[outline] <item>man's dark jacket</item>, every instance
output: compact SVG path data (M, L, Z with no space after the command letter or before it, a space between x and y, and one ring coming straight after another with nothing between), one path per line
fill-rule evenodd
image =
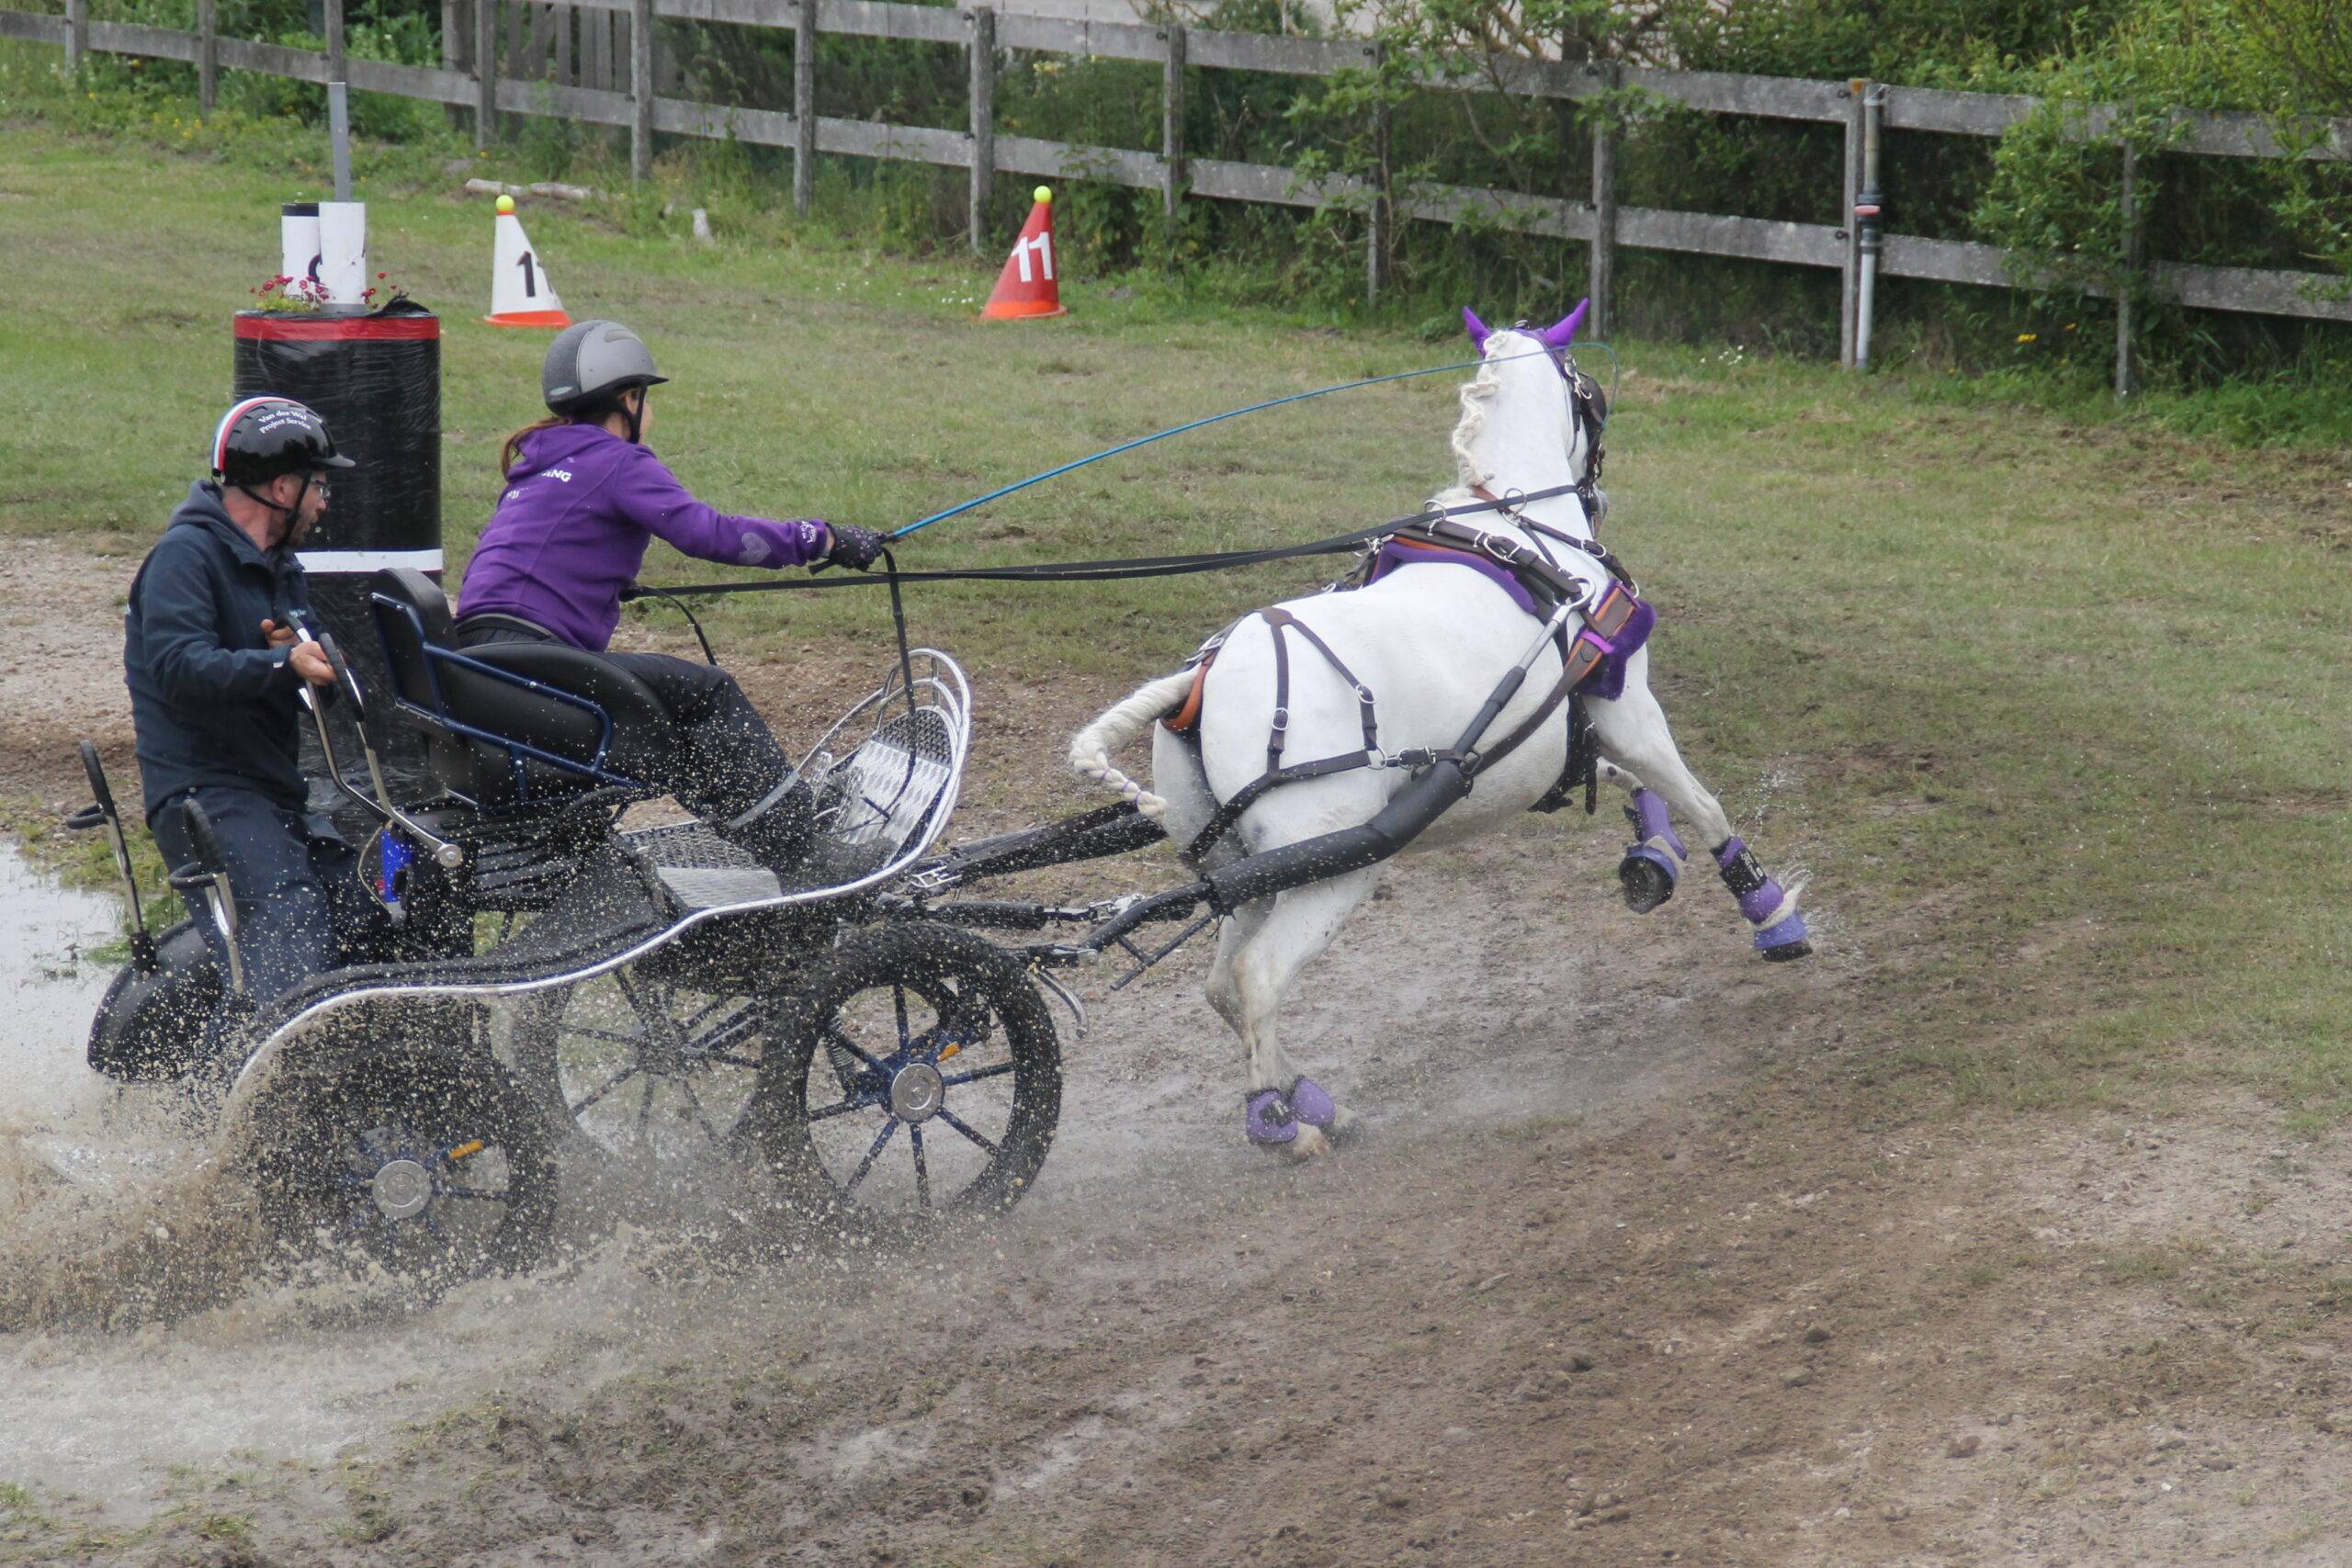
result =
M193 486L134 580L126 614L125 660L148 818L174 796L201 784L255 789L287 809L302 810L307 790L297 762L298 674L288 663L286 648L268 648L260 625L266 619L288 626L289 610L309 611L305 573L292 551L281 547L264 552L226 515L218 483L201 480Z

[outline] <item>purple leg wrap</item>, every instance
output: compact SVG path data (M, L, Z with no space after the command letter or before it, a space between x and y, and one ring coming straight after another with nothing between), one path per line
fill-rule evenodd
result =
M1291 1144L1297 1136L1298 1122L1290 1103L1279 1091L1265 1089L1249 1095L1245 1100L1245 1131L1250 1143L1265 1146L1278 1146Z
M1770 952L1806 942L1808 932L1802 912L1794 912L1766 928L1762 923L1770 919L1785 901L1785 892L1776 879L1767 874L1741 840L1735 836L1715 848L1713 853L1727 888L1735 895L1742 915L1758 928L1753 943L1758 952Z
M1672 829L1666 803L1651 791L1636 789L1625 813L1640 840L1627 848L1618 872L1629 908L1644 914L1671 898L1689 852ZM1663 875L1662 885L1652 885L1637 868L1645 863Z
M1634 791L1633 803L1635 829L1643 841L1661 838L1670 845L1674 855L1688 860L1688 849L1672 829L1667 804L1658 796L1646 789Z
M1291 1107L1297 1121L1320 1129L1330 1130L1337 1119L1337 1106L1327 1092L1310 1079L1301 1077L1294 1085L1289 1097Z
M1784 899L1784 891L1775 878L1769 878L1760 886L1740 896L1737 901L1742 914L1752 922L1761 921L1771 916Z

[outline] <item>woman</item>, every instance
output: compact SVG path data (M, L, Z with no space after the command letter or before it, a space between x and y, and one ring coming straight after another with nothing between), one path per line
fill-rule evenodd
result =
M722 513L695 499L642 443L650 427L648 389L663 382L643 341L618 322L593 319L569 327L552 344L543 367L543 396L550 416L508 438L502 465L508 484L465 570L456 631L460 649L501 641L548 639L602 655L641 679L666 707L679 732L673 762L655 779L729 838L774 865L797 860L809 832L807 790L793 788L789 760L730 675L714 666L659 654L607 652L624 589L633 584L650 540L658 536L691 557L741 566L872 565L885 541L872 531L811 519L780 522Z

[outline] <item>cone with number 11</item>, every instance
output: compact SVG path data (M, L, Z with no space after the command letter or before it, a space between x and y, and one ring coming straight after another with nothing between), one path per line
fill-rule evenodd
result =
M1035 205L982 311L982 318L995 320L1057 317L1067 313L1059 299L1051 216L1052 192L1042 185L1034 191Z

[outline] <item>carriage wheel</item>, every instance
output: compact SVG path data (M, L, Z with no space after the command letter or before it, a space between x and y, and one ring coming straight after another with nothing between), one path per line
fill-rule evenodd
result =
M771 1054L763 1060L756 1113L748 1122L762 1155L812 1213L824 1223L855 1228L935 1223L948 1216L1004 1211L1022 1198L1046 1156L1057 1123L1061 1087L1057 1040L1044 1001L1016 959L980 937L951 928L910 922L872 929L850 938L775 1005Z
M463 1061L435 1053L387 1053L295 1084L275 1117L280 1140L262 1156L259 1184L264 1217L275 1237L299 1253L324 1252L350 1266L378 1265L388 1272L435 1289L488 1272L527 1269L545 1250L555 1211L556 1178L537 1111L502 1066L485 1056Z
M706 994L628 967L539 998L518 1014L512 1040L517 1069L557 1128L572 1127L605 1152L632 1162L670 1167L731 1156L736 1128L757 1083L765 1032L754 1002L740 994Z

